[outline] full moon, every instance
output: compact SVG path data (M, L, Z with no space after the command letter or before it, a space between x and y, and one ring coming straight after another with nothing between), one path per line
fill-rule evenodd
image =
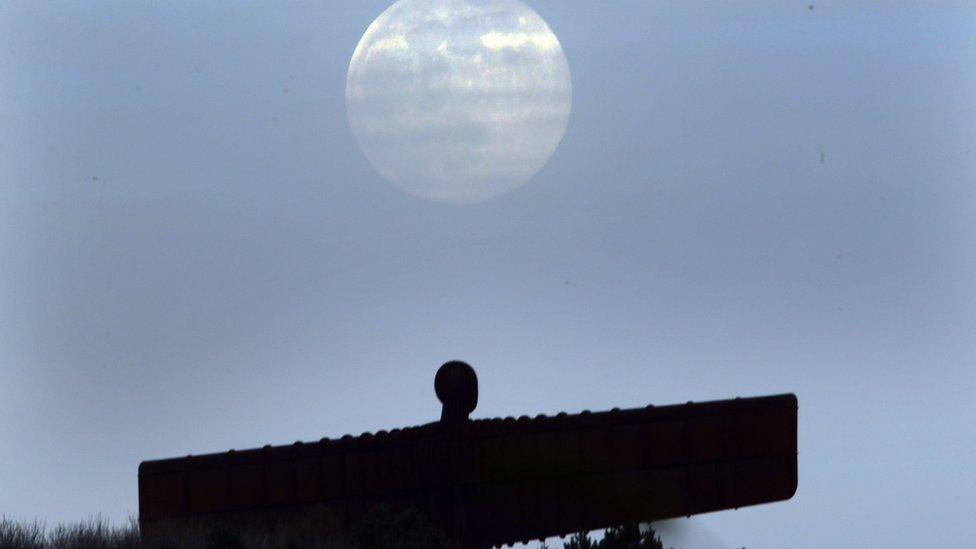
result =
M524 184L548 162L565 133L571 109L572 89L569 67L557 37L538 14L518 0L399 0L375 19L359 41L349 65L346 88L346 108L351 128L366 158L383 177L411 195L447 203L477 203L507 193Z

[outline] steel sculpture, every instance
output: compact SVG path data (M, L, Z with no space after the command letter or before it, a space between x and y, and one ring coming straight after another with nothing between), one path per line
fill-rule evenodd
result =
M316 442L144 462L139 467L140 524L148 535L160 524L191 520L205 520L275 524L312 509L325 510L322 527L340 531L377 506L421 509L460 548L495 546L629 523L671 518L790 499L797 488L797 399L793 394L597 412L469 420L477 402L477 376L468 364L451 361L440 368L435 379L436 393L443 405L440 422Z

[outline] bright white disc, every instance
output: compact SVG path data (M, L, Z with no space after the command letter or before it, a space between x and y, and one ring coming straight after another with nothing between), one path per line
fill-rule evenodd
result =
M571 80L568 64L559 42L542 18L518 0L400 0L385 11L367 28L352 57L347 75L346 100L349 123L365 155L378 172L401 189L420 197L449 203L475 203L506 193L525 183L547 163L565 133L571 109Z

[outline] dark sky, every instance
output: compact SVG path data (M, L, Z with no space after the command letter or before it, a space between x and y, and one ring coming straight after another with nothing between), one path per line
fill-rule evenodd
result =
M666 525L675 542L697 547L963 547L976 536L972 512L976 370L976 9L965 3L769 2L530 1L561 40L573 76L573 108L566 135L551 161L527 186L477 205L447 205L414 198L381 179L360 152L346 119L344 95L347 66L360 36L388 2L31 2L0 4L0 515L57 522L100 514L116 521L137 513L136 472L140 460L304 440L428 422L439 417L432 376L441 362L460 357L479 372L482 393L475 416L534 414L795 392L800 402L800 487L790 502L698 517Z

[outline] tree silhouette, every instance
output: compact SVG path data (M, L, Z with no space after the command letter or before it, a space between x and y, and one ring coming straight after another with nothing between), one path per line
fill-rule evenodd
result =
M586 532L577 533L564 543L564 549L665 549L662 542L652 527L648 527L642 531L638 525L632 524L608 528L604 533L604 537L598 541L593 541Z

